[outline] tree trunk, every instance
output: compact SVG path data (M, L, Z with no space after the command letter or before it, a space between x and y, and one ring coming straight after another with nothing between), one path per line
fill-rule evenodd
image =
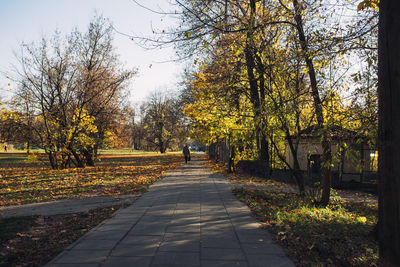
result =
M378 75L379 83L378 87L379 105L379 155L378 167L379 175L379 220L378 227L379 249L380 258L379 261L380 266L400 266L400 159L400 49L400 39L399 35L400 29L400 1L396 0L380 0L379 45Z
M163 153L161 154L165 153L165 148L163 140L162 142L162 137L159 137L159 149L160 153Z
M51 167L53 168L51 169L57 169L57 165L56 160L53 153L51 152L49 152L48 155Z
M30 155L31 149L30 138L28 138L26 150L27 150L27 155Z
M294 162L292 172L292 174L298 186L299 192L302 195L304 195L305 189L304 182L304 178L302 173L300 169L300 166L297 155L297 149L293 144L293 140L290 135L289 131L287 131L286 134L286 138L289 145L290 151L292 154Z
M266 161L269 167L269 154L268 147L269 149L268 141L266 136L262 131L260 138L260 146L259 155L259 159L263 161Z
M322 158L321 166L322 182L322 192L321 205L325 206L329 204L330 192L330 170L331 158L332 158L330 145L328 131L324 127L324 118L322 106L322 102L320 98L319 91L317 83L316 75L313 63L308 46L304 31L300 5L297 0L293 0L293 4L295 11L295 18L296 26L299 37L300 44L304 57L307 66L309 71L309 75L311 86L311 92L313 99L315 112L317 120L318 127L321 131L321 143L323 151Z
M261 109L259 92L258 88L258 84L254 73L255 67L255 63L252 48L250 44L247 44L245 51L246 65L248 80L249 78L250 99L254 112L254 121L256 129L255 128L256 133L257 149L258 149L259 159L261 159L261 137L263 135L260 123L261 119ZM251 38L252 38L251 34L248 34L248 42L251 42Z
M77 167L81 168L85 167L84 163L79 154L73 149L71 148L73 147L69 147L70 150L76 161L76 163Z
M89 166L93 166L95 165L94 158L95 152L93 148L90 148L85 150L84 149L83 154L86 160L86 164Z
M93 147L92 150L93 148L93 153L92 155L94 159L97 159L98 156L99 144L96 143Z
M256 12L256 5L255 0L250 0L250 6L251 10L250 17L249 28L247 32L246 39L246 46L244 51L245 55L247 73L249 81L250 91L250 101L252 104L255 115L255 123L257 140L258 159L261 160L266 161L267 167L269 167L268 142L264 127L262 127L263 115L262 111L264 99L263 100L264 95L263 90L264 92L263 83L259 85L255 74L256 68L254 37L255 19L254 19ZM264 75L264 73L260 73L260 75Z

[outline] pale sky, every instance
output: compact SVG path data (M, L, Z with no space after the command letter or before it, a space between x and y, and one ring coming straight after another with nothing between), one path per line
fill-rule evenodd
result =
M118 31L129 34L134 33L142 35L151 34L151 25L168 28L174 24L170 19L156 15L138 6L130 0L0 0L0 97L8 96L7 90L15 85L8 86L9 81L4 78L4 73L9 73L12 69L12 64L16 64L13 51L18 51L21 42L30 42L39 40L43 36L51 36L57 28L64 34L71 32L76 26L81 32L85 32L90 21L96 12L111 20ZM182 66L174 62L164 63L156 63L170 60L173 56L174 52L172 48L147 51L139 47L128 38L116 33L114 37L114 44L122 62L127 69L137 67L139 72L131 84L130 89L132 102L138 102L144 100L151 91L164 89L175 90L181 71ZM142 4L155 9L160 6L164 9L169 9L168 0L137 0Z

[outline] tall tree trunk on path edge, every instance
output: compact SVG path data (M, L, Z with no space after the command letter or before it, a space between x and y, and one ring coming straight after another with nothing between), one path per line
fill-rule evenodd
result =
M311 86L311 93L313 98L315 113L317 120L318 127L321 131L321 143L323 151L322 158L321 170L322 178L322 190L321 205L325 206L329 204L330 192L330 173L331 171L330 166L332 157L330 143L328 133L324 126L324 118L322 106L322 102L320 96L317 83L315 70L311 56L309 54L309 50L307 42L304 31L303 22L301 14L301 9L298 0L293 0L293 4L295 12L295 20L301 48L304 55L304 58L309 71L309 75Z
M257 141L258 159L266 162L268 168L269 166L268 141L265 131L266 130L263 123L262 123L264 115L262 111L264 103L265 97L264 89L265 84L260 82L259 84L255 74L257 70L256 65L256 61L255 57L256 49L254 43L255 16L256 10L256 0L250 0L250 16L249 29L247 30L246 39L245 56L247 72L249 81L250 93L250 100L252 104L255 115L255 122ZM264 75L261 72L260 75Z
M379 183L379 218L378 227L379 249L380 258L379 263L380 266L400 266L400 48L400 0L381 0L379 13L379 41L378 45L379 49L378 73L379 121L378 143L379 147L378 161Z

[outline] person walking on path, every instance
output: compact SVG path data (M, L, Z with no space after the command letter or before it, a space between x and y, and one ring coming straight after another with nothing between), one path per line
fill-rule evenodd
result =
M189 148L187 144L186 143L183 149L183 154L185 159L185 163L188 163L186 162L190 161L190 152Z

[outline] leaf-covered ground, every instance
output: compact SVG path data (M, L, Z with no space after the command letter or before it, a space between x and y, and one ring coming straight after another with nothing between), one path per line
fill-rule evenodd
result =
M182 162L182 157L180 153L157 154L158 153L146 153L144 154L116 154L102 155L99 162L97 162L95 167L77 168L73 168L62 170L53 170L45 164L45 158L41 156L34 162L30 161L24 154L4 154L0 155L0 206L15 205L69 198L91 196L99 196L133 194L144 191L166 171L175 167Z
M122 206L115 206L113 207L99 208L90 211L67 215L47 216L38 216L18 217L8 218L0 220L0 266L42 266L48 262L69 245L105 219L110 217L115 210Z
M325 208L317 207L289 190L283 190L285 185L280 183L261 179L244 175L227 174L223 168L209 161L209 166L214 170L230 179L236 183L240 182L240 186L234 189L235 195L249 206L254 214L271 234L276 242L285 248L288 254L297 266L377 266L378 254L378 245L372 233L377 222L378 207L370 202L346 201L337 197L332 198L331 206ZM251 186L255 184L271 185L277 190L259 190Z

